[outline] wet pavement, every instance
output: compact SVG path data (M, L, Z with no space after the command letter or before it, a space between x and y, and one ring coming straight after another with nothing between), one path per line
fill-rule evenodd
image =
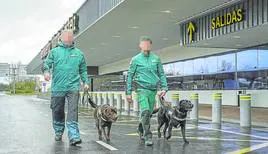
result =
M0 153L32 153L36 154L43 153L68 153L72 154L79 153L125 153L142 154L153 153L170 154L185 153L189 154L200 153L227 153L231 152L242 153L250 152L253 153L267 153L268 149L268 135L267 128L263 128L241 129L238 124L223 123L222 128L217 128L208 121L202 120L197 127L188 122L186 135L191 144L184 144L181 137L180 130L176 128L172 133L172 138L167 141L162 138L158 140L156 132L156 119L152 118L152 127L154 135L153 140L155 144L151 147L145 147L143 143L136 134L137 118L131 117L121 116L118 122L112 126L111 142L109 143L98 141L97 133L91 111L86 108L80 108L79 119L82 142L81 146L74 147L69 145L66 132L66 130L63 138L63 142L55 143L54 136L52 128L50 102L45 100L38 99L34 96L10 96L0 93L0 137L2 140L0 143Z

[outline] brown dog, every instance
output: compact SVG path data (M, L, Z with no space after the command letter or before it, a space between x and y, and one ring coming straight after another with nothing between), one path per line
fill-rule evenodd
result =
M117 109L113 107L108 105L108 104L101 105L99 106L92 101L90 97L88 97L89 102L93 108L95 108L94 112L93 114L96 122L96 126L98 130L99 140L102 140L102 133L103 133L106 140L106 141L110 141L110 134L112 123L116 121L118 117L117 114ZM107 126L107 134L105 129Z

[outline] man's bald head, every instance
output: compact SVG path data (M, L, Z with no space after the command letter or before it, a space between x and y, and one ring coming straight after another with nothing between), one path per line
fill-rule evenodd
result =
M71 46L73 43L73 31L71 30L64 30L61 35L61 39L62 43L68 46Z

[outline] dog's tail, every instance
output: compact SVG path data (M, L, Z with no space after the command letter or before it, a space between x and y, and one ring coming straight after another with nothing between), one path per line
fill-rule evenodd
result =
M89 95L88 96L88 101L93 108L97 108L98 106L96 103L95 104Z

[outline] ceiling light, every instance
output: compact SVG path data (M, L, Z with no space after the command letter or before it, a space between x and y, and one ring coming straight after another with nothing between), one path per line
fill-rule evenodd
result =
M102 42L101 45L108 45L108 43Z
M163 10L165 11L161 11L159 12L166 13L171 13L171 11L169 10Z
M138 26L131 26L130 28L134 29L138 29L140 27Z
M115 35L111 37L115 38L120 38L120 36L118 35Z
M166 41L170 39L167 38L162 38L162 40Z
M238 39L242 38L239 36L233 36L233 38Z

